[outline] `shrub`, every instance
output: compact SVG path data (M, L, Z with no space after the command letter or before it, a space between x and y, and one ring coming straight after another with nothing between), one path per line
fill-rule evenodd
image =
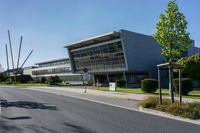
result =
M49 84L52 85L57 85L63 81L57 76L52 76L50 79Z
M125 86L126 82L124 79L118 79L120 80L116 80L116 83L117 87L121 87L120 88Z
M46 81L47 81L45 77L42 77L40 82L42 83L46 83Z
M157 90L158 86L158 81L154 79L143 79L145 80L141 80L141 88L143 92L148 93L153 93Z
M191 90L192 92L193 88L192 80L188 78L182 78L181 81L182 86L181 84L182 87L181 92L182 90L182 95L187 95ZM179 79L175 79L173 80L174 84L175 91L178 95L179 93Z
M30 75L22 75L16 78L19 79L17 81L21 83L26 83L34 80L32 78Z
M157 97L148 97L140 102L139 105L145 108L149 108L165 112L169 113L176 116L179 116L192 119L200 119L200 103L183 103L180 105L178 101L177 102L176 100L174 104L171 104L170 99L163 99L162 105L159 105L159 98Z
M155 108L159 103L159 99L156 97L149 97L145 99L140 102L139 105L145 108Z

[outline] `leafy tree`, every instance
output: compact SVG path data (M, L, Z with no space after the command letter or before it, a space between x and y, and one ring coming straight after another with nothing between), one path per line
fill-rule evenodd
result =
M170 62L174 61L174 57L180 57L181 53L187 50L192 41L189 36L189 33L186 32L187 26L187 22L184 15L180 12L179 11L178 5L174 2L176 2L176 0L173 0L169 2L167 10L164 12L167 14L161 14L159 18L160 18L160 20L157 24L156 29L157 27L157 31L153 36L162 47L163 45L162 53L168 60Z
M184 73L186 74L193 79L200 80L200 54L196 54L189 57L185 57L180 59L175 63L182 65L184 67L183 72Z
M0 82L2 82L6 81L8 77L5 75L1 73L0 74Z
M168 6L166 11L165 9L165 14L161 14L159 18L160 18L160 20L157 24L156 29L157 27L157 31L153 36L162 47L162 54L166 57L169 62L169 87L171 99L171 102L174 103L173 88L173 73L172 69L171 64L174 60L174 58L180 57L182 53L183 52L187 50L192 41L191 40L189 36L189 33L186 32L187 26L187 22L184 15L180 12L177 3L176 5L176 0L173 0L168 3Z

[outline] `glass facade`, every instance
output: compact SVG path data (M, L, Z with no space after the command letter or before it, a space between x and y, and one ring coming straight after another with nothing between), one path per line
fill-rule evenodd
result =
M52 74L68 73L71 72L70 68L68 67L64 67L66 68L56 68L52 69L38 70L34 71L34 69L32 73L34 75L39 75Z
M38 75L53 74L58 74L67 73L71 72L71 67L69 67L69 59L63 59L61 60L57 60L49 62L39 63L38 66L40 67L35 68L35 71L33 68L32 75Z
M74 68L76 72L82 72L84 68L88 68L89 71L92 72L104 70L119 69L126 68L123 50L122 46L121 41L117 41L117 42L107 44L84 49L75 51L71 51L72 58L74 63Z
M140 81L146 78L148 78L148 73L136 73L132 74L126 74L127 84L139 84L142 82Z
M39 67L43 67L56 66L58 65L69 64L69 60L60 60L62 61L58 61L46 63L39 64Z

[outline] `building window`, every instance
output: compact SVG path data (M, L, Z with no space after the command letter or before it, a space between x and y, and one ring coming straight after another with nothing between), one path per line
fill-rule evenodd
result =
M95 71L111 69L119 69L124 68L126 67L124 57L121 41L118 42L107 44L104 45L91 48L88 48L83 50L75 51L71 53L73 58L75 67L75 71L81 72L85 67L89 69L89 71Z

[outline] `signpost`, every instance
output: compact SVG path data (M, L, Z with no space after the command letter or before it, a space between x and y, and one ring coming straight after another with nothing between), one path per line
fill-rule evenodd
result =
M87 93L87 89L85 81L87 80L88 75L87 71L88 73L88 69L86 68L83 69L84 74L83 77L84 75L83 79L83 83L85 90L84 92Z

